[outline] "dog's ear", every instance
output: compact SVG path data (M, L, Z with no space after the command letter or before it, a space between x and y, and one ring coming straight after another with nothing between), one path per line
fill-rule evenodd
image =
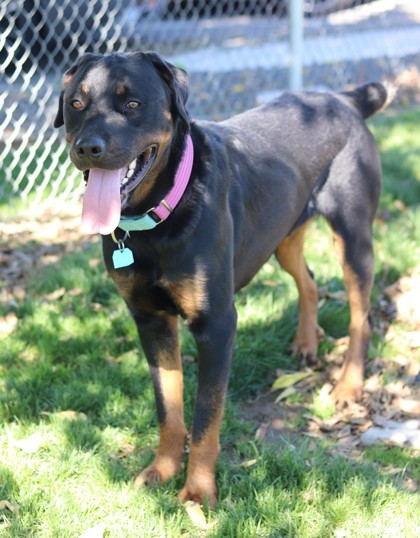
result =
M94 59L98 59L99 56L90 53L86 53L79 59L77 63L70 67L65 73L63 77L63 87L60 93L59 100L58 109L56 117L54 123L54 127L58 128L65 124L64 123L63 109L64 105L64 93L66 88L70 83L73 77L76 72L81 66Z
M63 104L64 90L61 90L59 98L58 110L53 124L55 128L58 128L64 125L63 108Z
M144 54L152 63L161 76L169 86L175 107L184 121L189 124L189 116L186 108L186 104L189 94L189 78L187 72L162 59L159 55L153 52L148 52Z

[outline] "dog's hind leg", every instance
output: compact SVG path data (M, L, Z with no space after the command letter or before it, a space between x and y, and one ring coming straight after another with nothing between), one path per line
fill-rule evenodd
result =
M370 306L370 296L372 288L374 275L374 263L371 232L371 225L362 226L357 225L357 230L352 232L340 226L334 226L334 238L337 252L343 269L344 281L348 297L350 311L349 346L339 379L334 391L335 398L339 405L360 399L362 395L364 372L364 360L367 353L371 333Z
M318 301L318 296L317 287L312 275L306 264L303 251L305 233L308 222L295 230L280 243L275 252L276 257L283 269L287 271L295 280L299 294L299 316L297 332L292 345L292 353L295 355L300 355L310 364L315 364L317 355L318 344L324 333L318 323L317 317Z
M135 482L136 486L156 482L163 482L174 476L178 472L185 449L187 431L184 424L183 401L183 380L181 358L178 342L178 328L176 316L164 315L155 317L141 318L134 316L143 348L148 360L154 387L160 433L160 442L155 458L151 464L139 474Z

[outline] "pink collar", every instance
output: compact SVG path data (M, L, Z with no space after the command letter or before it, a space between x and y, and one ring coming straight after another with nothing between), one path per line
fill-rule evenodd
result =
M156 207L153 211L162 221L166 219L176 207L185 191L189 181L193 165L194 151L192 140L189 134L187 136L186 146L175 177L174 185L168 194Z
M173 187L162 201L143 215L139 217L121 217L118 227L127 232L136 231L146 231L154 228L163 221L166 220L176 207L183 195L190 179L193 164L194 154L194 150L191 137L188 133L186 141L186 146L176 174ZM149 213L154 213L159 219L158 221L151 217Z

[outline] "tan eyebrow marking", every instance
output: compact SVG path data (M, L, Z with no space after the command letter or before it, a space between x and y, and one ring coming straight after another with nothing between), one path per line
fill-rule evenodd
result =
M117 86L116 93L121 96L125 95L127 92L127 86L123 83L119 83Z

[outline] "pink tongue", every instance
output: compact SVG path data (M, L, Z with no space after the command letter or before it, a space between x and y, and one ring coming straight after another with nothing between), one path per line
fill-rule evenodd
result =
M99 233L103 235L107 235L113 232L119 224L121 209L120 186L122 178L125 176L126 168L114 170L90 169L87 187L83 199L82 222L81 226L82 232L90 234Z

